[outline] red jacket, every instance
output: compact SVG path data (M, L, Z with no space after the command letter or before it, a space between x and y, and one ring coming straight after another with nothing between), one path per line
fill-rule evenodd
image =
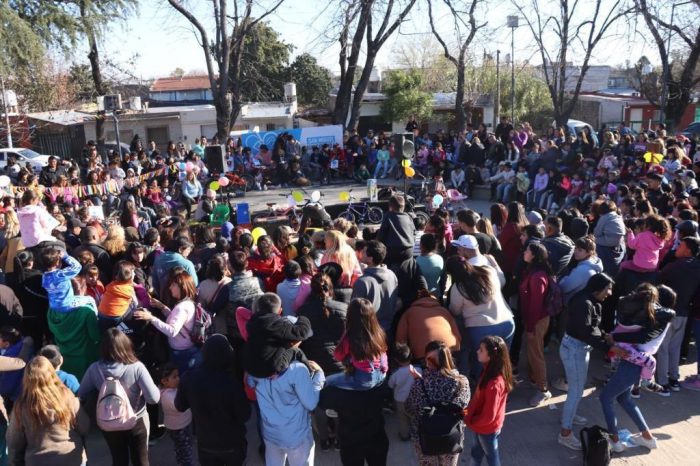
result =
M545 306L545 300L549 285L550 279L544 271L537 271L524 276L519 285L519 301L521 313L526 332L533 332L538 321L548 316Z
M256 277L260 278L263 283L264 290L267 292L276 292L277 285L284 279L283 269L284 265L283 259L278 255L273 253L268 259L264 259L257 254L255 254L248 258L248 268Z
M476 392L470 401L467 412L464 418L464 422L473 432L483 435L489 435L501 430L504 422L507 396L506 383L503 377L500 375L488 382L485 388L477 388Z
M503 262L501 266L504 272L511 275L515 270L522 246L520 238L520 229L514 222L507 222L500 233L498 239L501 245L503 256Z

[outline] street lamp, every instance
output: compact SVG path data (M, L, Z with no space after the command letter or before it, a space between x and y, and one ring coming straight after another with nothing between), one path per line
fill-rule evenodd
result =
M514 62L514 31L518 26L519 20L519 16L507 16L507 27L511 28L511 124L515 125L515 85Z
M660 111L660 123L665 123L665 107L667 103L669 91L668 86L670 71L670 65L669 61L670 55L672 29L669 27L668 30L666 52L667 57L666 64L663 70L663 92L660 101L661 106ZM669 25L673 27L674 16L676 7L688 4L696 3L692 0L682 2L673 4L671 10L671 16Z

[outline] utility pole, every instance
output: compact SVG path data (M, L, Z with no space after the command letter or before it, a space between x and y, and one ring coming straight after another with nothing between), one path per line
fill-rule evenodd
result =
M494 105L494 112L492 126L492 131L495 130L499 118L500 110L500 50L497 50L496 61L496 76L497 80L496 85L496 89Z
M7 141L7 148L13 148L13 143L11 131L11 127L8 108L7 101L7 94L5 88L4 82L4 78L0 75L0 91L2 92L3 110L5 116L5 120L7 135L6 137Z
M514 55L514 30L518 27L519 23L519 16L507 16L507 25L511 30L511 125L515 126L515 83L514 62L515 64Z

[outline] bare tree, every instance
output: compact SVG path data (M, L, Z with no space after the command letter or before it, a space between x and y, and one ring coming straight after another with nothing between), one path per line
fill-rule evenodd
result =
M253 10L256 3L252 0L238 0L233 0L233 16L229 15L228 6L229 0L211 0L215 28L213 42L203 23L181 0L168 0L169 4L189 21L196 30L204 55L217 118L217 133L220 138L227 137L241 110L240 67L246 35L261 21L276 11L285 0L274 0L268 7L262 7L257 16L253 16Z
M486 22L477 26L475 13L479 0L464 1L458 0L442 0L451 12L455 41L459 46L456 54L451 53L447 43L443 37L438 31L433 13L433 2L428 0L428 9L430 26L433 34L443 49L445 58L455 66L457 71L457 83L455 103L455 113L457 129L461 132L465 127L464 95L465 81L465 72L467 57L467 51L478 30L484 27Z
M565 126L577 103L583 82L590 67L590 59L595 48L608 34L612 26L619 20L629 14L632 10L627 4L627 0L614 0L603 5L603 0L597 0L581 3L577 0L557 0L559 14L551 14L553 2L544 3L540 0L529 0L529 8L526 8L524 0L511 0L523 17L540 52L542 63L542 72L552 100L556 125ZM571 76L568 61L570 57L569 53L575 51L578 45L581 49L580 54L575 54L582 59L576 76ZM575 84L571 91L567 93L568 81L575 77ZM552 49L556 51L555 55L549 53Z
M676 21L672 24L661 19L658 9L654 10L647 0L635 0L635 13L641 14L657 47L661 62L663 75L667 77L667 89L658 90L655 86L647 86L642 79L642 89L648 100L653 104L664 107L666 118L672 121L674 127L678 124L691 100L691 90L700 83L700 74L697 67L700 63L700 27L695 19L686 27L682 27ZM674 74L671 52L661 33L678 35L687 49L687 54L679 55L679 73ZM695 14L700 14L700 0L692 0L694 14L686 15L689 18L696 18Z

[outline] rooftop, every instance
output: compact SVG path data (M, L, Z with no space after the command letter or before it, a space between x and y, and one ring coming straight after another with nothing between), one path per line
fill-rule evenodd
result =
M292 116L292 104L275 102L258 102L256 103L249 103L242 106L241 111L241 118L245 120L253 119L276 118L284 118Z
M209 77L206 75L197 75L193 76L171 77L157 78L151 86L150 89L151 92L159 92L180 91L191 90L210 89L210 84Z
M72 110L54 110L56 111L38 112L26 114L28 117L33 119L61 125L65 125L82 124L86 118L92 118L92 116L88 113Z

